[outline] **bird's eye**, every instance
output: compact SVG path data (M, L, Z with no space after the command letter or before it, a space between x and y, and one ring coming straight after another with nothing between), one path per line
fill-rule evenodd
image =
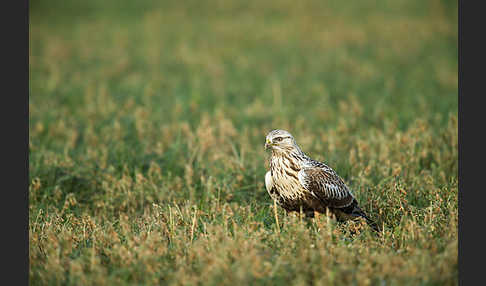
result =
M283 139L283 137L277 137L274 139L278 142L282 141Z

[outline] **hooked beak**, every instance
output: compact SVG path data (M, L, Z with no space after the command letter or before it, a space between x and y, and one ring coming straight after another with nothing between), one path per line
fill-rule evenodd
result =
M266 150L270 148L271 148L272 144L272 143L268 138L265 143L265 150Z

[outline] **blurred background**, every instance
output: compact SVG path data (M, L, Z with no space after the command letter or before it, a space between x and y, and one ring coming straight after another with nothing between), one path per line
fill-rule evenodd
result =
M457 1L361 1L357 3L343 3L339 1L250 1L58 1L32 1L30 11L30 103L35 106L31 116L36 115L36 108L48 108L50 113L64 111L76 116L89 101L100 100L101 116L110 112L110 103L118 107L130 102L148 109L151 120L166 123L176 120L186 120L192 125L202 114L222 110L239 128L250 122L268 127L270 121L303 119L313 124L333 127L340 116L338 105L340 101L349 102L350 97L363 107L363 118L368 124L379 125L385 117L396 118L401 129L417 117L433 120L434 116L457 110Z

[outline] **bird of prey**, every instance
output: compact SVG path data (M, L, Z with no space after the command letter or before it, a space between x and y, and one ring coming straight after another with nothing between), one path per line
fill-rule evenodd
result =
M326 214L326 209L340 221L362 217L377 232L379 227L363 212L351 191L336 172L324 163L311 159L302 151L291 134L287 131L278 129L270 131L266 137L265 150L271 149L269 163L270 169L265 176L265 186L272 199L288 212L294 211L298 212L302 211L309 217L314 217L314 212Z

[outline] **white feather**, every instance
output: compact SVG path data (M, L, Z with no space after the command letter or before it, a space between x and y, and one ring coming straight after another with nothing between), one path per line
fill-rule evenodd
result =
M298 173L298 178L300 183L303 187L307 189L306 178L306 172L305 174L304 169L301 169Z
M271 173L272 172L268 171L265 176L265 186L268 193L270 194L270 192L273 187L273 180L271 174Z
M298 179L302 187L305 187L303 188L307 189L306 176L307 178L306 172L305 174L304 169L303 169L299 171L297 175L298 175ZM313 191L309 192L315 197L318 198Z

